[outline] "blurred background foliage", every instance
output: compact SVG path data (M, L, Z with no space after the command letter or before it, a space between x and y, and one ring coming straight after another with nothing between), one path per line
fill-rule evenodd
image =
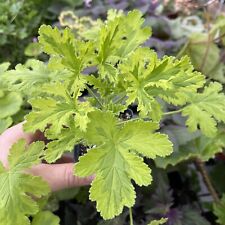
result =
M206 74L207 80L218 81L224 86L225 80L225 8L224 1L214 0L207 1L201 0L196 1L186 0L62 0L0 0L0 128L0 134L9 127L20 122L31 109L27 101L31 92L48 79L53 79L57 75L51 67L44 64L48 59L37 42L38 27L42 24L49 24L61 28L70 27L76 36L83 40L91 39L101 25L101 20L105 19L109 9L128 11L134 9L139 9L143 13L146 20L146 25L151 26L153 35L144 45L155 50L160 57L166 54L178 57L188 54L196 70ZM185 118L178 115L169 115L162 121L161 131L168 134L174 145L174 154L164 159L146 162L153 167L154 182L151 186L144 188L137 188L137 197L136 204L133 210L135 224L143 225L152 220L164 217L168 218L167 225L192 225L225 224L225 183L224 126L220 125L220 131L216 137L208 139L199 132L189 133L185 126ZM119 217L109 221L102 221L100 215L96 212L95 205L88 200L88 187L55 192L45 204L44 208L54 212L61 217L61 225L85 225L89 224L106 225L129 224L129 213L126 209ZM202 172L206 172L214 188L221 200L215 202L205 184ZM16 79L12 81L18 85L13 90L7 79L8 74ZM27 83L27 89L21 89L21 82ZM200 164L203 168L196 165L196 158L201 159ZM171 109L171 105L165 105L166 109ZM135 104L132 109L136 113ZM16 66L15 70L11 70Z

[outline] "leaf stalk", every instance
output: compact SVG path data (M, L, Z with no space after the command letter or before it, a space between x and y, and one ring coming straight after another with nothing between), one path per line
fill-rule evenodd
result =
M133 220L132 208L129 208L129 212L130 220L130 225L134 225Z
M99 99L91 89L91 88L88 87L88 85L86 85L86 88L91 95L93 97L94 97L99 104L102 108L104 107L102 103Z
M176 114L182 112L183 109L179 109L179 110L172 111L163 113L164 116Z
M118 126L119 125L129 122L134 121L141 119L142 118L137 117L135 118L133 118L131 119L118 122Z
M213 199L215 203L219 203L220 200L218 195L215 189L214 188L207 171L205 167L204 163L201 159L197 158L195 160L196 169L197 168L201 175L205 184Z

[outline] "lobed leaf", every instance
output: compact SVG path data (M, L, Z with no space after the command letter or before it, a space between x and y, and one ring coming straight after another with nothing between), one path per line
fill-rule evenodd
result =
M209 138L203 135L194 139L190 141L185 144L181 145L176 149L175 149L171 155L164 158L157 158L155 161L157 166L163 168L165 168L170 165L174 166L181 162L195 158L199 158L203 161L207 161L211 158L214 158L215 154L223 151L225 144L224 140L225 136L223 133L218 133L215 137L211 138Z
M40 61L33 59L27 61L25 65L19 64L16 66L14 70L10 70L4 73L2 77L3 77L4 84L5 82L11 91L19 91L29 96L34 96L36 92L39 93L42 85L54 81L67 79L70 75L68 71L62 69L54 70L50 69L46 64Z
M57 63L61 64L67 69L73 73L73 75L70 79L73 85L75 85L76 78L80 75L85 67L92 65L94 59L93 56L94 54L93 43L89 41L87 42L76 40L71 30L67 28L61 32L57 27L53 28L50 26L42 25L39 30L39 41L43 47L45 52L50 55L58 58Z
M154 120L160 120L162 113L160 105L156 98L158 97L169 103L176 105L182 105L186 103L186 100L182 93L186 91L196 92L198 88L202 87L204 83L204 76L197 72L193 71L193 67L190 63L188 57L184 57L180 60L178 60L173 57L164 57L161 61L157 56L155 52L146 48L139 48L132 54L130 56L124 64L121 64L120 68L122 75L120 78L127 81L126 86L128 98L127 103L128 105L138 100L138 109L143 116L149 115Z
M137 10L133 10L126 15L122 14L118 15L119 16L114 17L102 26L99 33L98 48L98 56L97 54L98 66L102 78L107 76L110 81L115 81L116 70L113 65L119 60L125 58L143 43L150 37L151 33L151 29L147 27L143 27L144 20L141 13Z
M47 144L47 148L45 152L45 160L50 163L52 163L54 162L61 157L64 152L68 151L72 151L74 148L75 144L79 143L80 139L81 141L81 136L80 131L75 125L74 121L71 120L67 128L63 128L60 133L56 135L54 131L51 133L51 129L49 129L45 132L46 136L52 140L52 141Z
M124 125L117 125L116 120L112 113L108 112L93 111L89 113L90 122L87 130L84 136L88 143L96 146L88 151L88 153L81 157L75 168L75 173L79 176L85 177L96 173L96 177L92 184L90 191L90 197L92 200L97 202L97 207L104 219L109 219L121 213L124 206L130 207L134 204L135 198L134 186L130 183L132 178L138 185L146 185L150 184L152 179L150 175L150 170L139 155L146 156L150 158L154 158L157 156L164 156L170 154L172 150L172 146L165 135L153 132L157 127L156 123L142 121L132 122L128 122Z
M225 122L225 96L222 92L222 85L216 82L212 82L206 87L202 93L196 93L190 92L186 93L187 102L189 103L182 111L182 115L188 117L186 124L191 132L196 131L199 127L203 134L209 137L211 137L215 135L217 131L216 124L217 126L217 122Z
M44 131L47 125L51 125L52 129L56 133L60 133L64 125L68 127L70 118L73 117L76 122L76 126L81 128L81 130L86 130L86 125L88 121L87 114L91 109L88 103L84 102L84 103L77 101L79 91L73 95L71 95L65 83L54 83L56 84L46 85L41 90L49 95L49 97L40 97L36 99L33 99L30 101L33 107L33 111L28 115L26 117L27 122L24 126L27 132L34 131L38 129Z
M187 47L186 48L184 52L184 54L189 56L194 67L197 71L200 71L208 77L214 80L219 81L223 83L225 82L224 73L224 66L220 58L220 49L217 45L217 44L211 41L208 44L208 35L203 33L193 33L189 38Z
M30 224L28 216L33 215L37 213L39 209L37 204L30 195L39 198L48 194L50 190L48 184L39 177L33 176L25 172L24 170L29 168L40 163L43 152L44 144L43 142L36 142L32 144L26 149L25 144L25 140L20 140L11 148L9 158L8 156L9 165L8 169L4 168L0 162L0 224L15 225L13 224L22 225L28 225Z

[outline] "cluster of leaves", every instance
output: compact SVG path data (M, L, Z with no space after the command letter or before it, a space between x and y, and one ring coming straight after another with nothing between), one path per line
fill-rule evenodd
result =
M205 84L205 77L200 73L195 71L188 57L178 58L165 56L160 60L154 51L141 46L151 36L151 30L143 25L144 21L140 12L135 10L125 15L121 13L110 15L107 21L101 24L94 38L84 40L76 39L72 31L67 28L63 31L44 25L39 30L39 42L43 47L43 51L51 57L48 65L36 60L32 60L25 65L19 65L13 70L8 70L2 76L10 91L17 90L26 95L32 106L32 111L26 118L27 122L24 127L26 131L32 132L38 129L45 133L46 137L50 140L45 151L40 153L48 163L52 163L61 157L64 152L73 150L75 145L81 143L88 146L88 151L75 165L75 174L82 177L96 174L90 190L90 199L97 202L97 209L104 219L109 219L121 213L124 207L132 207L135 202L135 192L131 179L139 186L148 186L152 180L149 168L143 160L143 156L155 160L159 165L162 158L172 153L172 145L167 136L156 131L160 128L159 123L168 112L164 112L163 105L170 104L176 107L180 107L179 111L187 118L184 122L191 132L200 132L181 144L194 153L187 150L188 154L180 152L176 160L172 159L162 165L175 164L190 157L202 155L206 161L222 148L221 135L217 133L217 122L225 122L225 98L220 84L215 82ZM138 117L129 121L121 121L118 115L134 103L138 105ZM2 202L2 208L7 205L13 209L19 221L21 215L33 215L37 213L37 209L30 211L15 209L15 202ZM4 171L0 181L4 183L4 179L8 179L8 170ZM27 187L21 186L15 186L22 191L27 192ZM87 72L93 67L95 72L87 75ZM82 94L85 89L89 92L85 98ZM13 147L19 152L22 147L17 145ZM5 186L5 192L9 191L11 187ZM18 160L18 152L12 158ZM24 169L31 166L30 164L20 169ZM12 178L15 184L17 179ZM193 149L193 139L195 144ZM27 156L26 160L30 160Z
M131 148L138 153L153 158L157 155L162 156L171 153L171 145L163 134L151 133L158 128L156 123L145 121L128 122L125 124L118 124L119 120L116 116L126 105L122 107L112 107L118 94L124 94L125 86L118 87L122 81L115 82L117 74L116 68L112 63L116 62L116 57L121 58L135 50L149 35L149 29L141 27L143 21L139 12L134 11L125 16L121 16L103 26L100 35L100 40L96 40L99 47L98 51L95 55L94 43L78 41L74 39L73 35L67 28L62 34L56 29L46 26L42 26L40 30L40 41L43 45L46 52L53 55L57 62L63 66L71 72L72 76L69 78L61 77L64 81L44 86L45 92L50 96L32 100L33 112L27 116L27 123L25 127L26 131L32 131L36 129L44 130L47 124L51 124L50 128L46 130L47 137L54 140L48 144L46 152L46 161L52 162L59 158L65 150L72 150L74 145L82 141L89 145L98 145L81 158L75 169L76 173L80 176L87 176L95 173L96 177L91 189L91 199L97 201L97 207L104 218L110 218L122 212L123 206L131 207L134 203L135 196L133 187L130 182L131 177L140 185L145 185L150 184L151 180L149 170L135 152L130 152ZM102 79L109 81L105 84L109 86L105 91L103 86L102 91L106 92L108 88L115 90L102 103L103 95L96 99L91 98L84 102L79 101L80 92L89 84L96 83ZM113 47L124 34L124 29L130 24L130 20L136 21L137 25L131 29L131 34L134 29L139 30L139 36L128 36L122 46ZM92 60L91 65L97 64L99 71L99 78L92 76L90 81L81 73L90 63L91 58ZM146 146L153 146L146 151L145 147L140 144L146 141ZM102 193L106 193L104 199L101 198ZM41 108L41 104L46 106L46 109ZM108 163L110 159L114 159L111 164ZM129 132L135 128L134 134ZM110 57L115 58L110 63ZM135 141L139 135L139 141ZM123 183L117 182L123 179ZM118 32L113 34L117 28ZM88 122L88 129L85 128ZM113 182L110 186L108 182ZM92 163L88 163L91 159ZM110 190L107 189L111 186Z

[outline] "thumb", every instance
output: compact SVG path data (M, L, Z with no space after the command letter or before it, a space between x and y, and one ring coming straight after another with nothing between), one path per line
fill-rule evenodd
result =
M46 164L41 164L34 167L30 169L31 173L36 176L41 176L50 186L52 190L52 191L56 191L68 188L83 186L88 185L93 181L94 177L89 177L81 178L74 175L73 168L74 164L72 163L65 163L63 164L50 164L52 165Z

